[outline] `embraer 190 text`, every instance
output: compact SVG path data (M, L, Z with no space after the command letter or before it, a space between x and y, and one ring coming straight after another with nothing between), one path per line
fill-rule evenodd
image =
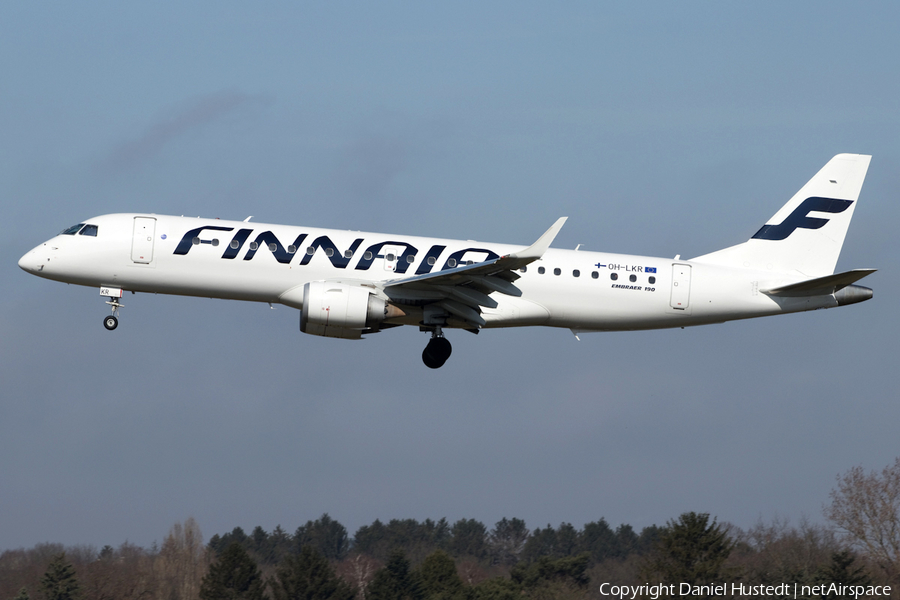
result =
M103 320L106 329L116 329L123 292L159 293L285 304L300 310L300 331L313 335L351 339L401 325L417 326L432 336L421 356L428 367L440 368L450 356L451 344L444 336L447 329L461 329L476 333L485 328L536 326L570 328L573 333L684 327L853 304L872 298L872 290L853 283L874 272L874 268L833 273L871 158L865 155L842 154L834 157L747 242L688 260L549 248L567 218L560 218L531 247L255 223L147 214L112 214L92 218L71 227L24 255L17 264L25 271L47 279L99 288L113 312Z

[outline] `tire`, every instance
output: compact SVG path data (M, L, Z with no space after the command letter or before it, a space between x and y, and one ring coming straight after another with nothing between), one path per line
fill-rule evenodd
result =
M429 352L427 347L423 351L422 355L422 359L424 363L428 368L433 369L437 369L443 366L444 362L437 359Z
M422 357L424 364L430 368L435 369L439 368L444 365L446 361L452 353L452 347L449 341L442 337L440 338L432 338L422 353Z
M108 330L113 331L118 325L118 319L114 316L108 316L104 318L104 327Z

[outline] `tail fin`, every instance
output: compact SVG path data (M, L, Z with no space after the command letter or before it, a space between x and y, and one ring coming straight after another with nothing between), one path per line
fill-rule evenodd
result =
M833 158L798 192L747 242L692 259L697 262L772 271L782 273L798 273L808 277L820 277L833 274L867 171L871 155L841 154Z

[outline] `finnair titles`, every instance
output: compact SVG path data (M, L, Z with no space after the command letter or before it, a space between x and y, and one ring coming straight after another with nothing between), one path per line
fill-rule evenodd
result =
M283 304L300 310L300 331L319 336L352 339L402 325L415 326L431 335L421 357L428 368L441 368L452 352L445 331L455 329L476 333L487 328L538 326L568 328L574 333L683 327L840 306L871 299L873 290L854 284L875 269L833 272L872 157L843 153L834 157L746 242L687 260L550 248L566 219L560 218L530 246L343 231L212 219L127 213L98 216L68 228L24 255L18 263L23 270L46 279L98 288L112 309L103 326L114 331L125 292L159 293Z

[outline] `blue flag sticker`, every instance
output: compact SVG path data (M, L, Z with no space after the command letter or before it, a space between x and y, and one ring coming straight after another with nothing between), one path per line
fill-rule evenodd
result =
M654 267L645 267L645 269L644 269L646 273L656 273L657 271L658 270Z

